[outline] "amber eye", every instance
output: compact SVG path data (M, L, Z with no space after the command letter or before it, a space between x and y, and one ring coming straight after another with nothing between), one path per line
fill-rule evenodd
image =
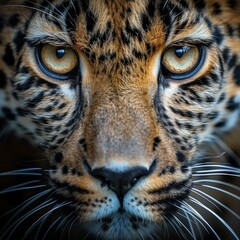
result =
M50 77L58 79L68 79L75 71L78 65L78 58L74 50L70 48L66 47L52 46L54 45L46 44L42 44L38 49L37 54L37 58L39 66L44 73Z
M200 70L204 62L205 54L204 48L196 46L175 46L168 48L164 53L162 59L162 65L163 73L165 76L174 80L182 80L190 78Z

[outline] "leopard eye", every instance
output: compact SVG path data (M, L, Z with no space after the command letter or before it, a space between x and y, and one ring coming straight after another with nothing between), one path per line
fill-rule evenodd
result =
M190 78L200 70L204 62L205 55L205 51L204 48L196 46L175 46L168 48L163 55L162 60L162 70L164 75L169 78L175 80L184 80Z
M74 73L78 65L78 59L77 55L74 50L68 47L53 46L53 45L48 44L44 44L39 47L39 48L37 52L37 56L38 64L41 70L49 77L62 80L67 79Z

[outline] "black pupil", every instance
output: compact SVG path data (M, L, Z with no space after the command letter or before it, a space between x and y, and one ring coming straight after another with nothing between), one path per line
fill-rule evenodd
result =
M185 46L179 46L181 47L177 47L175 50L175 53L178 58L181 58L184 54L185 53L189 50L189 47Z
M61 48L60 48L56 50L56 55L58 59L61 59L63 57L65 53L65 49Z

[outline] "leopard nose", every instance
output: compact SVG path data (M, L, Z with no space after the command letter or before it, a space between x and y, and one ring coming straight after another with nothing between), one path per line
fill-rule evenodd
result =
M103 183L108 185L110 189L116 193L120 201L122 200L124 196L137 182L140 178L149 174L150 172L149 170L143 167L135 167L123 172L115 172L105 168L101 168L95 169L92 171L92 175L96 178L101 179L99 180Z

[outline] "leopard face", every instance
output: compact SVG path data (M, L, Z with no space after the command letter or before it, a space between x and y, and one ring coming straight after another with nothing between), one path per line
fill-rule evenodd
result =
M9 120L9 125L21 135L25 135L44 149L50 165L49 184L57 193L58 197L68 202L68 206L75 215L78 221L94 234L101 232L100 237L114 239L138 239L140 234L148 238L153 229L169 217L173 216L178 207L188 197L192 184L192 172L191 167L196 157L200 144L214 134L231 128L237 122L239 111L240 55L239 40L239 4L222 1L150 1L146 0L136 1L64 1L40 1L32 5L24 3L21 10L11 9L6 13L2 7L2 23L6 26L0 33L3 39L0 50L0 97L2 104L0 113ZM227 24L231 18L231 25Z

